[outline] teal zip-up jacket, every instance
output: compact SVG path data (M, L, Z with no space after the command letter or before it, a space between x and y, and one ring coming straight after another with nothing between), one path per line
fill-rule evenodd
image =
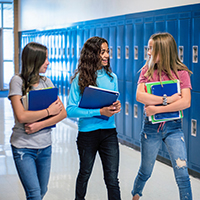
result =
M100 129L107 129L114 128L116 127L115 122L114 115L112 116L107 120L100 119L93 116L100 116L100 109L89 109L79 108L78 106L81 98L80 91L78 84L78 74L73 81L71 85L68 102L67 109L67 116L70 118L79 118L78 125L78 130L83 132L87 132ZM111 90L118 91L118 87L117 76L113 73L111 73L113 79L107 75L106 71L103 69L97 71L97 86L101 88Z

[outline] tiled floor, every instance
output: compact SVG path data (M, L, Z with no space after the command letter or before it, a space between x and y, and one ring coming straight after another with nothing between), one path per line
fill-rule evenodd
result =
M48 192L43 200L74 200L74 193L75 181L78 170L78 164L79 164L76 146L77 127L74 123L67 119L58 124L56 129L54 129L52 135L53 143L52 166ZM13 116L10 103L6 98L0 98L0 175L0 200L25 200L25 197L23 189L16 173L16 170L12 158L9 141L13 124ZM148 182L145 188L143 196L140 200L179 200L177 187L175 182L172 168L159 162L156 162L153 175ZM131 191L133 183L133 179L135 178L140 162L140 152L134 150L130 148L120 144L120 170L119 175L122 200L131 200ZM106 200L107 198L106 189L103 181L102 170L99 156L97 156L92 175L89 182L86 200ZM200 180L191 176L191 181L194 200L200 200Z

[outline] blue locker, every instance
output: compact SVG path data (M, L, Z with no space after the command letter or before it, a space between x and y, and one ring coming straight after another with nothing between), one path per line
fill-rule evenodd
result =
M167 22L166 20L166 31L171 34L174 38L177 44L178 40L178 31L177 26L178 28L178 22L177 17L178 19L178 14L170 14L172 15L167 15L166 18Z
M86 26L84 28L84 44L90 36L89 34L90 34L89 28L90 27Z
M192 79L192 83L193 91L195 91L200 92L199 76L200 72L199 61L200 63L199 55L200 57L199 51L200 43L200 39L199 35L200 31L200 25L199 27L200 21L200 13L198 12L194 12L193 15L195 16L192 20L192 48L190 49L192 54L192 73L193 71Z
M191 120L190 129L191 131L189 135L189 168L200 173L200 158L199 154L200 150L200 133L199 135L200 127L200 108L199 104L200 94L199 92L192 92L191 115Z
M117 32L116 23L115 23L111 24L111 25L109 29L109 42L110 58L110 65L112 69L113 72L116 73L116 50Z
M102 37L102 29L101 24L98 24L96 27L96 31L95 35L97 36Z
M191 61L190 63L191 57L191 51L190 47L191 45L190 40L191 36L190 32L191 28L191 13L189 12L187 13L181 13L179 14L178 27L178 41L177 46L180 60L191 70ZM189 152L189 137L190 131L189 127L190 123L190 109L187 109L183 111L184 115L184 117L182 121L183 131L185 136L185 140L187 151ZM188 154L188 161L189 159L189 153Z
M166 31L166 27L165 22L166 16L156 16L154 17L155 27L155 33L160 32L165 32Z
M71 55L70 53L71 60L70 69L71 67L71 72L74 73L75 68L76 70L77 60L77 53L76 55L77 51L77 30L74 28L71 32L71 42L70 40L71 44L71 51L70 49Z
M144 59L143 54L144 56L143 47L144 30L143 26L144 26L143 22L143 18L139 18L134 20L134 37L133 44L134 42L133 64L134 68L133 73L133 116L133 134L134 144L137 146L141 145L140 144L139 139L140 141L140 134L142 125L143 113L143 104L140 103L136 101L136 96L137 82L140 74L139 71L143 66L144 64Z
M104 26L102 28L102 37L106 39L108 42L109 44L109 29L108 24L104 24Z
M89 28L90 32L89 37L91 37L95 36L95 29L94 25L90 25Z
M117 75L119 80L123 80L124 81L125 72L124 59L124 23L125 22L121 21L119 23L118 21L117 32L117 56L116 54L117 58L116 73Z
M116 118L117 132L118 130L119 135L123 135L124 133L125 115L124 110L125 112L125 81L124 77L125 73L124 74L125 69L124 62L124 21L120 21L118 22L117 23L117 39L116 43L117 51L117 58L116 73L118 77L119 88L120 96L120 100L122 108L121 112L119 113L118 114Z
M77 63L80 56L81 50L83 46L84 42L84 30L81 28L80 27L77 31Z
M125 98L126 102L125 100L125 109L120 112L124 112L125 116L125 130L124 134L125 136L125 140L131 143L133 142L133 85L131 81L125 81L126 85L125 88L126 86Z
M123 110L125 118L125 130L124 134L125 136L125 140L129 142L132 142L133 136L133 121L132 123L133 117L133 85L132 81L133 75L133 33L133 27L132 20L130 19L126 21L125 30L125 110Z

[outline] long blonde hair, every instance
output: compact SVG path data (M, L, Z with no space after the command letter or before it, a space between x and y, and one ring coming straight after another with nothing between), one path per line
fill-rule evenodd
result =
M161 82L161 76L162 72L165 72L171 80L175 79L172 74L172 70L178 79L179 78L178 73L178 71L183 70L188 71L190 75L191 74L193 73L188 69L186 65L183 64L180 60L178 56L177 47L176 43L172 35L166 32L165 33L161 33L153 34L150 38L153 42L153 47L151 55L151 59L146 62L145 66L148 65L149 67L146 73L145 72L145 77L147 77L149 81L153 76L155 69L157 69L159 79ZM156 60L159 55L159 61L160 62L156 63Z

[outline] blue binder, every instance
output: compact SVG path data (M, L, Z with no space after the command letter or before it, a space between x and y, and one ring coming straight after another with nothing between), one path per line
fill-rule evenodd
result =
M57 100L58 96L58 88L49 88L47 89L36 90L32 90L29 92L28 99L28 110L34 111L41 110L48 108L53 102ZM56 127L56 124L48 127L43 128L45 129L55 127ZM43 120L44 120L50 117L52 116L50 116L42 119Z
M80 109L81 108L92 109L96 109L112 105L117 99L119 95L119 92L108 90L100 88L94 86L90 86L85 88L79 104ZM100 116L95 116L95 117L107 120L109 119L109 117L102 115Z
M165 94L168 96L172 96L174 94L179 92L178 90L178 86L177 84L179 83L169 83L167 84L163 84L163 86L159 85L153 85L151 86L151 90L152 94L159 96L163 96ZM180 112L178 111L174 112L159 113L154 115L154 119L157 120L167 119L172 118L177 119L175 118L180 118Z

